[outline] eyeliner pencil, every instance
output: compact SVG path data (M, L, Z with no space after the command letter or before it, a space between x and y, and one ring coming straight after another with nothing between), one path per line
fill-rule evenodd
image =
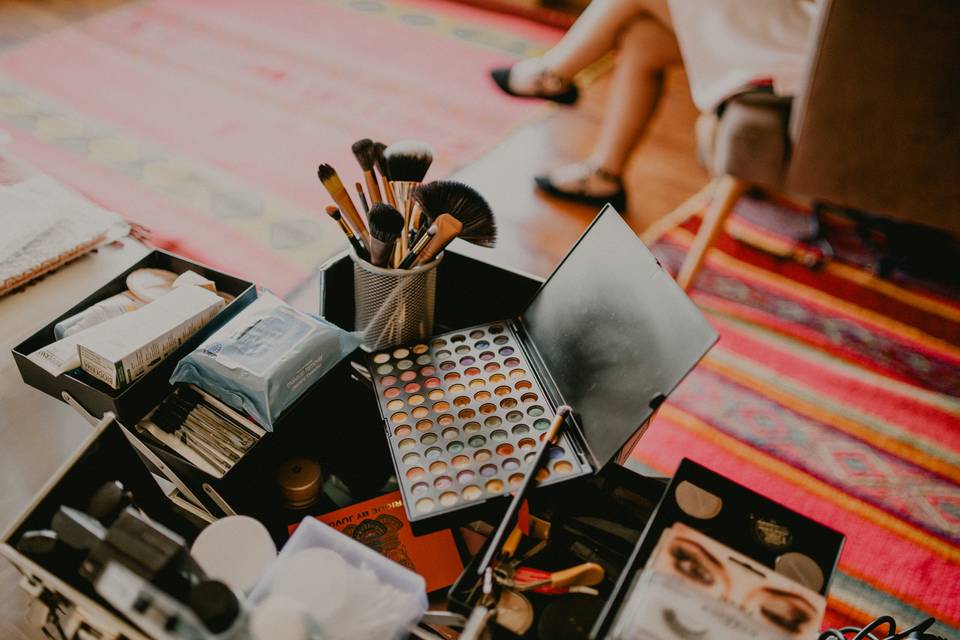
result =
M532 487L535 485L537 473L543 465L548 448L559 435L565 423L567 415L573 410L567 405L563 405L558 408L556 416L546 433L543 441L537 452L521 487L515 494L489 545L477 570L477 575L483 576L486 570L490 566L499 550L505 535L512 529L521 505Z

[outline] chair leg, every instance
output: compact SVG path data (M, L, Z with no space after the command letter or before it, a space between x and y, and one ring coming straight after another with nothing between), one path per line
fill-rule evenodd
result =
M712 201L704 214L701 225L681 268L677 278L678 284L685 290L689 290L700 269L708 251L715 241L721 230L726 219L736 202L746 189L748 184L732 176L726 175L719 178Z

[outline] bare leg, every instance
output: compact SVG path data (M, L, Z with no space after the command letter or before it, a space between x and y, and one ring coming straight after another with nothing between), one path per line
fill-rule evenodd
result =
M516 63L510 70L507 81L509 90L513 95L534 96L556 95L562 93L576 74L614 48L631 24L639 20L645 20L658 24L667 32L672 32L667 0L593 0L581 16L560 41L541 58L529 58Z
M641 17L646 17L661 23L666 28L670 27L669 11L665 0L593 0L577 21L557 44L544 55L544 60L552 71L563 78L569 79L590 64L594 62L616 46L618 41L630 23Z
M619 49L608 98L606 111L595 146L587 161L554 168L545 178L538 178L538 184L555 195L605 198L624 194L620 178L625 164L656 108L661 93L664 69L680 60L679 46L672 32L657 20L642 16L629 23L619 39Z
M602 128L588 162L615 175L620 175L631 151L640 137L655 110L662 91L663 73L667 67L680 61L679 47L674 34L657 21L650 19L640 19L631 23L622 35Z

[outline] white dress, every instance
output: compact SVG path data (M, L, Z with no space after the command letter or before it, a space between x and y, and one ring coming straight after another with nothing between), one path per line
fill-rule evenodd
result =
M818 6L813 0L669 0L671 19L679 43L694 102L701 111L711 111L722 101L747 86L760 82L772 82L774 92L779 95L797 95L808 58L807 51L813 40L812 29Z

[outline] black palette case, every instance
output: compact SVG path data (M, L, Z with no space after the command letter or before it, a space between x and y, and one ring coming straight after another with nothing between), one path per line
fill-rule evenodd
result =
M490 438L503 425L510 427L549 420L560 405L567 404L574 409L560 445L562 452L552 464L563 463L565 471L543 478L545 483L558 482L597 472L621 452L629 453L654 411L716 341L718 334L612 207L607 206L596 218L519 315L501 322L476 326L399 348L404 357L396 358L396 349L374 352L368 361L407 512L415 531L443 527L469 517L467 513L506 494L513 485L509 480L525 466L520 441L541 435L546 426L500 440L512 445L515 452L494 460L476 460L476 453L499 445ZM427 451L450 443L443 430L450 426L461 430L477 417L460 418L458 411L465 409L480 414L487 400L477 400L468 386L470 404L428 411L420 419L434 421L432 428L420 430L413 412L434 403L410 404L411 395L422 395L431 378L439 379L438 389L485 379L487 389L495 389L501 384L490 377L506 374L521 405L497 409L482 419L480 431L459 435L472 464L451 470L453 457L443 451L428 459ZM487 347L476 348L477 341L493 342L502 335L517 352L505 356L494 350L490 360L463 365L456 347L473 345L474 356L463 352L466 358L482 355ZM543 414L507 420L509 412L526 408L515 382L528 379ZM438 460L448 463L446 468L434 474L429 467ZM406 392L405 382L424 387L413 393ZM520 467L504 468L505 460L520 460ZM484 476L485 465L498 466L494 474ZM459 380L449 381L443 378L449 372L459 373ZM484 422L489 416L501 421L489 427ZM476 364L477 373L467 376L467 369ZM441 370L444 362L452 363L449 371ZM443 496L452 492L457 496L444 501ZM499 480L490 490L486 483ZM499 366L490 373L486 365ZM511 367L508 358L520 361Z

